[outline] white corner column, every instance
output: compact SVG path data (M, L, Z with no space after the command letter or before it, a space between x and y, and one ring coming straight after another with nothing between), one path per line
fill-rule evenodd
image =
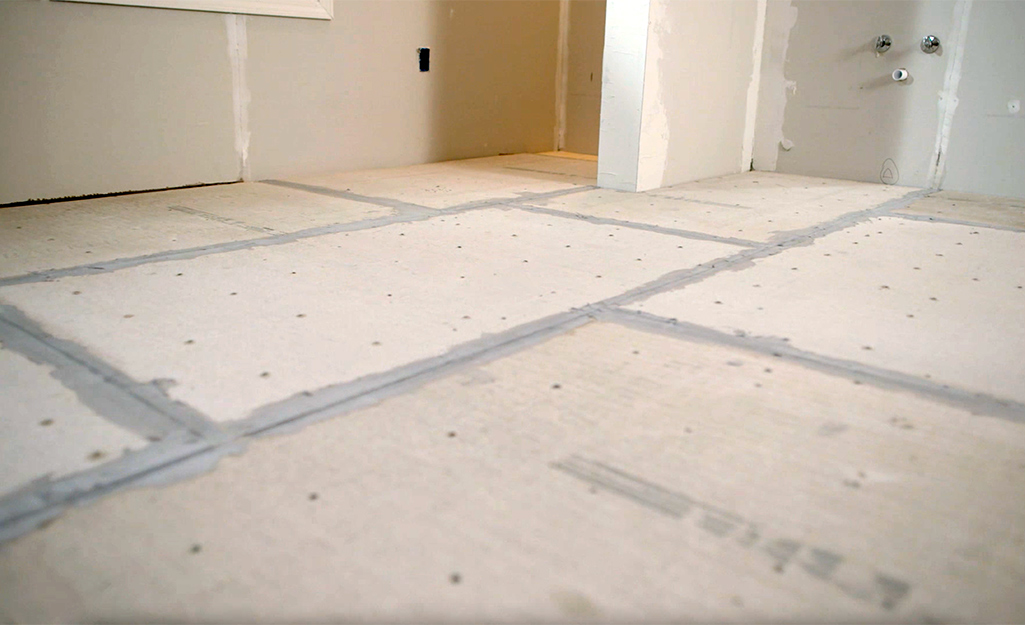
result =
M597 182L599 187L632 192L637 191L638 167L649 16L649 0L607 0L606 11L605 43L602 74L602 92Z

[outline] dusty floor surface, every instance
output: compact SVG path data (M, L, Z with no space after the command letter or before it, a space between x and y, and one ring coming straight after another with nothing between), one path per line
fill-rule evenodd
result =
M633 195L594 188L594 161L548 153L0 209L0 622L381 620L386 621L1025 621L1025 212L1021 201L754 172Z

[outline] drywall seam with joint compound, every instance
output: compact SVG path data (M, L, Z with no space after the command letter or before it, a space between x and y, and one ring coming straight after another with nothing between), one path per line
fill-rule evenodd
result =
M564 150L566 142L568 87L568 78L570 13L571 9L570 0L559 0L559 25L557 42L556 79L555 93L556 97L556 122L554 142L554 150Z
M927 178L927 185L934 188L941 188L946 166L948 146L954 117L958 104L958 91L973 0L958 0L955 4L953 12L950 33L950 45L953 51L945 72L943 86L937 101L938 113L938 126L935 144Z
M248 109L251 97L246 80L246 69L248 54L248 40L245 15L225 15L229 58L231 69L235 140L235 147L237 154L240 180L249 180L249 148L250 138Z
M761 60L760 82L753 133L752 158L755 169L761 171L777 171L778 150L789 145L783 134L787 97L798 89L796 82L786 79L785 68L791 32L798 20L798 9L792 6L791 0L769 0L766 5L763 27L763 42Z

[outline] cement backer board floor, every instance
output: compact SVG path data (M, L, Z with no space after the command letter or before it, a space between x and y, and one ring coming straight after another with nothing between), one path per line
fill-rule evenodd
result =
M948 219L958 220L993 226L1025 230L1025 200L1019 199L987 196L949 191L941 191L920 200L903 209L899 213L935 218L939 220Z
M347 191L373 197L386 197L421 206L437 209L449 208L470 202L503 199L515 199L527 193L542 193L565 190L595 184L597 162L543 155L521 154L413 166L401 168L309 176L294 179L298 183L330 189Z
M225 459L215 472L172 487L131 491L76 511L0 552L0 603L14 620L175 620L181 618L278 621L341 619L511 621L580 618L643 620L686 616L698 620L962 620L1002 622L1023 614L1023 559L1011 546L1025 547L1023 431L1020 425L978 416L903 393L864 387L768 356L678 340L597 322L499 361L471 368L369 409L288 435L255 441L242 457Z
M572 308L606 299L671 271L732 254L736 247L710 242L688 241L627 228L593 225L515 210L491 209L349 233L333 234L281 245L141 266L111 273L12 286L0 291L0 299L35 319L50 334L82 344L138 381L173 380L169 393L219 421L242 419L257 407L304 392L441 354L455 345Z
M290 232L323 225L369 219L390 214L391 210L383 207L257 183L243 183L137 194L50 204L0 208L0 278L32 272L241 240L260 238L279 232Z
M1016 233L987 230L971 245L940 224L890 219L847 247L842 266L809 262L808 276L782 268L764 279L798 322L806 314L815 339L836 339L814 305L820 291L832 294L850 335L867 339L905 307L912 286L944 288L961 306L922 309L923 324L908 340L910 355L873 355L881 373L864 383L839 357L817 371L771 355L772 340L752 339L755 351L722 345L720 300L704 334L713 344L693 343L669 321L645 317L647 332L599 322L566 334L588 314L634 327L636 317L608 304L575 313L572 308L648 285L657 290L687 285L642 305L723 283L862 233L849 217L906 195L907 189L755 173L699 182L628 198L619 208L592 190L594 162L557 155L520 155L325 177L302 193L273 183L175 191L179 216L256 237L314 225L301 241L270 239L253 249L210 248L189 259L109 266L97 275L56 274L47 282L0 286L0 302L17 304L36 324L114 366L146 385L200 408L216 422L194 434L230 456L207 474L162 488L122 489L0 548L0 620L414 619L1009 620L1022 618L1022 445L1021 404L1008 403L995 419L965 411L975 405L888 371L910 359L945 360L943 372L978 369L958 382L969 394L1008 388L1020 370L1017 299L1001 297L1003 282L962 284L982 269L1008 280L1021 272ZM252 421L228 423L278 399L376 371L400 385L355 387L366 399L302 416L280 437L232 442ZM42 499L0 499L0 515L41 504L48 517L113 474L128 483L174 454L174 436L92 471L26 490ZM537 204L549 192L627 212L630 223L612 225L500 206L506 202ZM955 246L886 300L862 290L910 255L942 243ZM39 461L23 464L34 480L61 466L70 445L32 443ZM693 239L728 232L740 211L752 215L754 248ZM114 197L89 206L144 229L164 213L127 211ZM945 348L953 333L990 327L1008 346L976 341L964 353ZM161 251L110 236L113 257ZM7 452L46 427L27 423L0 443ZM854 279L852 291L822 289L830 273ZM516 338L496 352L486 334L510 328ZM689 218L679 237L649 228ZM45 365L32 365L37 385L56 384ZM694 221L689 201L723 213ZM457 360L417 361L453 348L465 350ZM760 315L733 311L739 326L753 325ZM740 282L723 290L739 299L753 288ZM75 263L92 241L67 244ZM30 415L48 413L50 404L30 398ZM184 473L155 472L156 481L181 480ZM14 236L13 242L31 250L33 237ZM415 360L422 369L393 369ZM682 312L707 314L697 303Z
M889 200L902 197L912 189L792 176L782 179L776 174L756 172L741 179L736 176L682 185L645 194L636 194L600 189L565 196L523 201L528 205L603 219L612 219L719 236L762 242L862 209L870 209Z
M681 289L656 295L629 307L725 331L786 340L794 347L847 360L857 361L1020 402L1025 401L1025 267L1022 250L1025 234L991 229L881 217L829 235L805 247L798 247Z

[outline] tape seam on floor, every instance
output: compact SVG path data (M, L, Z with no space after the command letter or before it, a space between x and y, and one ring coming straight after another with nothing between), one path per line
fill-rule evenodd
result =
M700 325L643 312L608 307L598 309L594 314L598 320L611 322L636 329L688 340L742 349L746 351L780 358L821 372L886 389L911 392L921 397L973 413L1025 424L1025 404L936 382L905 373L858 362L827 356L793 347L779 339L730 334Z
M673 228L612 218L600 217L545 207L539 207L517 202L510 202L505 205L519 210L561 218L583 221L593 224L617 226L695 240L714 242L737 246L753 248L761 246L765 244L755 241L730 237L726 237L694 231Z
M928 222L958 225L977 228L1005 231L1020 233L1025 233L1025 228L1021 228L1012 226L997 224L990 224L950 218L934 216L925 214L912 214L900 212L894 212L890 216L897 218L924 222Z
M162 381L138 382L93 355L86 349L70 341L53 337L13 306L0 304L0 341L5 349L21 354L33 362L51 368L51 376L75 394L81 402L107 421L146 438L158 439L178 430L185 430L199 437L211 435L219 431L216 425L196 410L167 396L161 387Z
M266 235L279 235L284 233L272 228L252 225L242 221L193 208L181 205L170 205L167 209L198 217L203 219L236 227Z

